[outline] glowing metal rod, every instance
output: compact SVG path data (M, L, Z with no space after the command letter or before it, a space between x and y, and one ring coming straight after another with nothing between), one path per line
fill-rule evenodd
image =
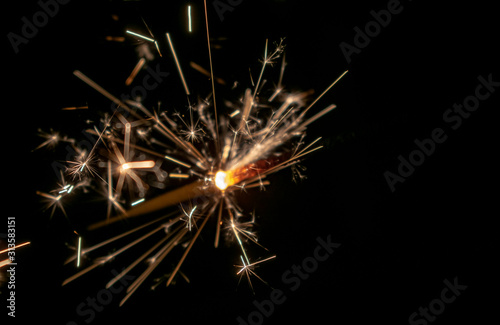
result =
M134 217L163 209L167 207L172 206L187 200L204 195L209 195L210 190L202 190L202 182L196 181L184 186L160 195L132 208L126 212L126 214L121 215L90 225L88 230L91 230L128 218Z

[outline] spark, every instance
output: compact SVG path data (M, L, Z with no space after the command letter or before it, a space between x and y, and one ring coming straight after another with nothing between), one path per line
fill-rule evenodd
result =
M121 166L122 171L128 170L129 169L144 169L151 168L155 166L155 162L151 160L146 160L148 161L136 161L124 163Z
M198 206L194 206L188 214L181 205L181 208L183 212L187 218L186 228L188 228L190 232L192 228L192 218L193 214L197 207Z
M32 243L29 241L28 241L23 243L13 246L15 247L8 248L0 251L0 255L1 254L5 253L11 250L17 249L30 244Z
M64 110L67 111L72 110L77 110L88 109L88 106L74 106L72 107L65 107L60 110Z
M78 238L77 255L77 261L76 265L78 269L80 267L81 259L81 250L82 238L80 235Z
M164 158L169 160L173 162L178 164L187 168L191 168L191 165L185 163L171 157L167 155L165 155Z
M186 93L186 95L190 95L190 93L185 79L181 68L175 51L172 43L171 38L169 33L166 33L167 39L175 61L176 66L178 71L183 85Z
M125 83L127 86L131 84L140 70L141 70L146 62L146 59L144 58L140 58L133 70L129 76L126 80Z
M208 15L207 4L206 0L204 0L204 9L205 15L206 31L208 48L208 52L210 67L210 74L212 89L212 93L214 110L215 130L216 137L215 139L216 151L218 154L220 145L219 140L219 129L217 111L216 103L215 88L213 68L211 49L210 38L208 19Z
M145 201L145 198L142 198L138 200L132 203L131 202L131 206L134 206L141 203Z
M192 26L191 9L191 5L188 5L188 28L189 32L192 32Z
M186 179L190 177L188 174L172 173L170 173L169 176L171 178L181 178Z
M242 274L240 273L244 272L247 278L249 283L252 290L253 292L253 286L250 277L250 275L252 275L259 279L262 282L267 285L269 284L265 281L258 275L254 271L255 266L259 264L273 259L277 257L275 255L255 262L251 263L247 261L246 263L242 256L240 254L240 258L242 262L242 265L237 265L237 267L241 267L241 268L237 273L237 275Z
M129 30L127 30L126 33L133 35L142 39L146 40L150 42L155 43L155 40L154 39L143 35Z

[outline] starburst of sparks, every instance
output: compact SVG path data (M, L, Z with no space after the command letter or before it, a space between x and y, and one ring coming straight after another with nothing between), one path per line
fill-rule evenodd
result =
M116 222L154 213L163 213L169 206L180 206L180 211L163 215L87 248L79 234L75 252L65 263L75 262L79 271L65 280L63 286L100 266L116 259L131 248L155 238L154 243L108 283L108 288L122 277L142 265L144 270L129 287L121 305L133 294L175 248L184 252L172 271L165 277L167 286L171 284L178 273L186 279L180 268L210 219L215 219L215 248L219 245L222 232L228 233L241 250L237 274L247 278L252 288L251 276L267 283L254 272L259 264L271 260L276 256L253 259L245 246L251 242L263 248L252 228L255 223L255 216L248 220L247 214L239 208L235 193L255 188L265 189L269 182L266 177L285 168L295 168L303 157L321 148L319 138L307 144L303 140L308 126L335 108L332 103L309 118L306 114L347 72L343 73L335 80L314 100L306 107L310 92L288 93L282 82L286 63L284 57L285 46L283 40L275 43L272 51L266 39L261 67L256 80L250 80L253 86L245 90L238 101L230 104L234 111L218 116L214 83L225 84L214 78L206 6L205 1L205 16L210 67L209 71L196 64L191 64L195 69L210 76L212 91L205 99L193 105L190 100L191 93L175 52L171 35L167 33L166 38L188 101L187 116L177 112L172 118L159 108L150 110L138 100L121 100L103 88L95 81L79 71L74 72L75 76L120 107L111 116L106 113L100 125L92 127L86 132L98 137L90 151L78 148L78 142L54 132L40 134L45 140L35 149L52 148L62 141L70 144L78 155L67 163L66 173L61 175L62 183L50 193L38 192L47 202L47 207L52 208L51 216L58 207L66 216L63 205L66 198L92 189L101 193L107 202L106 218L89 226L89 231L108 226ZM278 62L282 58L278 83L274 88L266 89L264 79L266 68ZM150 42L162 57L159 42L148 28L149 36L127 30L125 34ZM142 57L125 82L129 86L148 61ZM112 251L95 256L98 250L125 240L126 244ZM164 189L179 182L180 186L170 190ZM189 27L191 32L191 8L189 7ZM295 147L290 143L296 138L300 139ZM150 192L161 194L151 196Z

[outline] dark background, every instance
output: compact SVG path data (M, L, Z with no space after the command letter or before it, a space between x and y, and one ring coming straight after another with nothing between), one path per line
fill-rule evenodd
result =
M350 72L315 106L316 110L335 102L337 109L310 127L307 137L311 140L322 135L324 148L304 161L307 179L299 184L293 183L289 169L272 176L266 192L250 191L241 202L256 213L260 241L270 252L255 249L256 256L278 255L274 261L263 264L256 272L273 287L284 291L287 298L264 323L305 323L352 324L369 323L406 324L410 315L440 296L445 279L467 285L467 289L436 318L435 324L482 323L493 315L498 302L497 276L493 264L497 257L497 186L496 133L498 120L493 117L499 94L493 93L456 131L443 121L442 113L474 92L480 75L500 80L496 66L499 23L492 3L440 4L428 1L401 2L403 9L348 65L338 44L353 43L354 27L362 28L372 19L369 11L387 9L387 1L352 2L344 1L246 1L220 19L208 0L211 36L221 48L213 50L214 72L230 82L248 83L248 67L256 76L266 37L273 42L285 36L287 67L283 84L294 90L315 90L318 95L347 68ZM49 163L62 157L51 151L31 151L44 140L37 136L37 128L60 130L62 134L79 135L91 115L110 106L108 101L71 74L79 69L114 94L130 91L123 83L137 61L134 39L124 34L127 28L145 33L142 16L161 43L163 55L149 65L159 64L172 74L150 98L160 97L173 108L183 108L185 98L163 34L170 32L192 92L204 96L210 92L210 82L188 67L189 60L208 67L202 0L193 3L194 33L186 32L185 1L74 1L60 6L58 14L15 54L6 36L9 32L20 34L23 15L30 19L40 8L34 0L2 8L4 58L2 120L3 219L15 214L17 242L31 240L31 246L17 250L16 320L35 319L53 324L84 323L86 318L78 315L75 308L88 297L95 297L111 276L111 270L127 265L116 261L62 288L60 283L76 269L62 264L72 251L65 246L77 242L72 230L82 228L82 220L105 217L87 214L73 205L68 218L57 212L51 219L35 191L50 191L58 182ZM145 323L166 324L209 322L236 324L236 316L245 317L255 309L251 301L269 299L270 288L253 279L256 291L253 295L244 279L239 285L234 266L239 263L237 250L227 247L213 249L213 227L205 230L182 269L192 281L189 285L181 281L174 287L147 290L152 278L120 309L121 293L94 318L93 324ZM449 138L392 193L384 178L384 171L397 172L399 154L406 158L416 147L413 140L428 138L434 128L443 128ZM283 273L313 254L317 236L342 244L294 293L281 279ZM62 112L60 108L89 104L88 112ZM170 259L159 266L158 276L169 271L176 260ZM125 43L104 41L107 35L125 36ZM7 314L4 282L2 286L2 317Z

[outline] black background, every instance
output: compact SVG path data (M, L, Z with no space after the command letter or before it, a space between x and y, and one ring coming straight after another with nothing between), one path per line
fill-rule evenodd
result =
M242 197L242 204L256 212L260 241L271 253L255 250L260 257L276 254L277 258L256 270L272 287L285 291L286 299L264 323L301 323L356 324L365 323L406 324L410 315L440 296L445 279L467 285L467 289L436 318L435 324L482 323L493 315L498 302L498 272L494 272L497 208L497 120L493 116L499 94L493 93L456 131L443 121L443 113L475 92L479 75L500 80L496 67L499 24L492 4L437 3L428 1L402 1L403 10L348 63L338 45L342 42L353 44L355 26L362 29L372 18L369 11L387 9L387 1L354 2L342 1L245 1L219 19L209 0L210 35L221 48L213 50L214 72L229 81L248 82L248 67L256 75L266 38L273 42L285 36L287 66L284 83L289 89L322 91L346 69L350 72L318 103L317 110L333 102L338 108L308 129L308 140L322 135L325 148L305 160L307 180L295 185L288 169L270 178L272 183L265 192L253 191ZM185 1L73 1L60 7L58 14L15 54L6 36L10 31L20 35L23 16L30 17L41 8L34 0L3 7L3 55L2 138L3 220L15 214L17 242L31 240L31 246L17 250L16 320L35 319L53 324L86 323L75 308L88 297L95 297L111 276L111 270L123 267L118 262L102 268L63 288L61 282L76 270L62 265L76 239L72 232L86 216L74 207L68 219L58 212L51 219L35 192L53 190L57 180L49 164L60 157L49 151L31 151L43 140L36 135L38 127L78 136L88 115L109 107L109 102L71 74L79 69L116 95L130 90L123 83L137 61L134 38L124 35L127 28L145 33L142 16L158 39L168 31L172 36L192 92L204 96L210 92L210 82L188 67L189 60L208 66L202 1L193 2L194 32L186 32ZM238 264L238 251L227 247L213 249L213 228L206 229L182 270L190 277L191 283L148 290L150 282L119 309L120 293L92 320L92 324L141 322L159 324L210 322L237 324L236 316L246 318L255 308L251 302L268 299L271 289L254 279L256 294L252 294L244 280L239 284L233 264ZM406 158L416 147L413 140L428 138L436 127L444 129L448 137L392 194L384 177L385 171L397 172L399 154ZM342 244L294 293L281 279L283 273L313 254L317 236ZM183 90L165 40L160 43L164 56L154 60L172 74L151 97L160 96L178 110L184 106ZM89 104L89 112L62 112L60 108ZM104 41L106 35L126 36L123 44ZM2 286L1 318L7 314L4 282ZM168 260L159 267L166 273L176 260ZM112 13L120 16L118 21L111 19Z

